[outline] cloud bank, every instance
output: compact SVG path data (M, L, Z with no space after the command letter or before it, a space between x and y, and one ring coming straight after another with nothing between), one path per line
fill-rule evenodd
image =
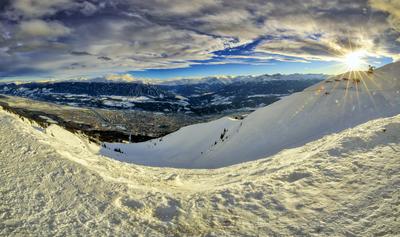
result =
M308 61L312 60L331 61L352 50L363 49L374 55L398 59L400 54L400 2L396 0L356 0L352 1L338 0L329 1L317 0L296 1L292 0L274 0L270 1L258 0L247 1L235 0L146 0L3 0L0 5L0 77L21 76L19 75L64 77L99 76L136 70L186 67L195 64L216 64L237 62L252 63L267 63L271 61Z

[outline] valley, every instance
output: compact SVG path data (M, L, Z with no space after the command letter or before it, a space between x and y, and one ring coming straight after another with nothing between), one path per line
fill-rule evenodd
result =
M183 114L166 114L141 111L112 110L92 108L83 108L60 105L18 97L10 96L0 96L0 105L6 110L33 122L43 127L47 127L53 124L57 124L74 133L82 133L86 135L94 142L99 144L102 142L141 142L160 137L175 131L184 126L211 120L214 117L206 116L202 117L196 116L190 116Z
M131 83L99 81L77 82L72 81L60 82L28 83L19 84L11 83L0 84L0 104L7 110L45 126L52 124L57 124L73 132L82 133L88 136L93 141L99 144L103 142L114 142L133 143L142 142L164 136L186 126L211 121L226 116L241 119L251 112L258 108L275 102L288 95L299 91L322 80L327 76L316 74L296 74L292 75L271 75L223 78L208 78L187 80L161 81L152 84L140 81Z

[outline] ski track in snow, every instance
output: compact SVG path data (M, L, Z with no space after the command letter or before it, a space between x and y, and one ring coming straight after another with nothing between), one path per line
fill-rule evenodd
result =
M355 128L327 136L298 148L284 150L274 156L224 168L211 170L195 170L147 167L124 163L97 155L99 148L76 135L72 134L54 124L43 131L13 115L0 111L0 236L7 236L238 236L242 235L253 236L400 236L400 115L390 118L371 121Z

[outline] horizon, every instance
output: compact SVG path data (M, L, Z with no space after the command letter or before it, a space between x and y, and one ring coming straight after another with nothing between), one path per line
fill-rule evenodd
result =
M351 72L351 70L345 70L331 74L313 70L312 71L298 72L297 71L284 73L276 71L269 72L263 72L252 74L231 74L227 75L219 74L206 74L194 76L182 76L170 77L166 76L158 77L151 77L145 76L153 74L146 70L134 75L130 72L126 72L118 74L106 74L100 77L84 78L86 77L77 77L60 79L52 78L21 78L17 77L13 78L6 78L0 79L0 83L26 83L37 82L41 83L52 82L57 82L74 81L79 82L94 81L97 79L101 79L105 81L114 82L131 82L133 83L139 81L149 81L159 82L163 81L194 80L199 80L209 78L224 78L247 77L257 77L267 75L265 76L283 75L287 76L292 75L311 75L313 74L318 75L318 74L326 76L331 77L346 73ZM379 63L379 68L372 64L368 64L378 69L392 63L400 62L400 61L394 61L386 63ZM174 72L175 71L179 71L182 69L153 69L149 71L157 71L156 75L161 71L165 70ZM368 67L364 66L366 67L357 71L366 71ZM190 70L190 68L183 68L186 70ZM128 79L124 79L124 77L128 77ZM113 78L115 79L108 79Z

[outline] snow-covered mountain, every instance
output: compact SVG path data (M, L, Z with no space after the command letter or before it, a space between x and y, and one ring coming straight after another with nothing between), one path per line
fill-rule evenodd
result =
M341 131L373 119L392 116L400 114L400 61L377 69L374 73L358 72L352 72L330 78L307 89L302 92L291 95L269 106L257 110L243 120L236 120L228 117L212 122L186 127L161 139L137 144L106 144L106 148L102 149L102 154L123 161L153 166L164 166L184 168L216 168L262 158L276 153L284 149L300 146L325 135ZM113 152L116 148L122 152Z
M252 111L256 108L263 107L278 100L282 97L302 90L324 79L325 75L313 74L301 74L285 75L275 74L277 75L249 76L237 77L193 79L166 82L154 81L147 83L136 80L127 82L105 80L101 81L76 81L54 82L31 83L17 84L13 83L0 85L0 94L24 97L36 100L78 107L83 107L130 110L140 110L167 113L181 113L199 115L217 115L221 113L229 113L247 111Z
M400 174L400 116L370 121L360 126L327 136L299 148L286 150L271 157L215 170L193 170L147 167L124 163L96 155L98 147L84 139L55 125L44 129L0 110L0 236L205 236L399 236Z
M271 74L242 76L221 76L207 77L196 79L174 79L168 80L148 81L145 82L154 84L163 85L167 85L171 86L186 85L207 84L211 85L220 84L224 85L241 82L263 82L277 80L287 81L306 80L319 80L324 79L328 77L328 75L322 74L301 74L295 73L297 74Z

